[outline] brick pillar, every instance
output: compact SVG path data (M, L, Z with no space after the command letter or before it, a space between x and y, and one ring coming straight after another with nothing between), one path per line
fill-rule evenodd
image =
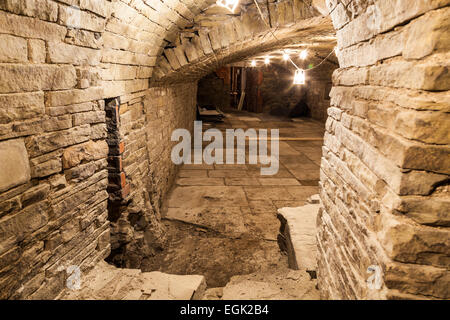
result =
M120 123L120 118L119 114L120 110L120 98L114 98L106 102L106 120L108 132L107 142L109 147L108 162L108 173L109 181L108 185L109 201L112 202L120 202L128 196L130 192L130 186L127 182L125 173L123 170L123 161L122 156L125 150L125 144L121 137L119 129Z

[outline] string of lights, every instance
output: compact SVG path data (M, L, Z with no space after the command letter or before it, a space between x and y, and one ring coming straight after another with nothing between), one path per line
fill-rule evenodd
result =
M284 58L288 56L288 59L293 65L297 70L301 70L305 72L313 70L322 65L335 51L335 49L332 50L325 59L322 60L319 64L312 68L305 70L299 68L295 62L291 59L289 54L287 53L285 49L283 49L284 54ZM274 38L278 41L280 41L275 34L270 26L267 22L261 9L257 1L253 0L256 6L260 16L265 25L268 27L270 32ZM301 59L305 60L307 57L307 50L304 50L301 54Z
M290 56L289 52L285 49L283 49L283 59L290 62L296 69L294 77L294 84L305 84L306 77L305 73L308 71L311 71L321 66L333 53L337 53L337 48L334 48L319 64L310 68L306 70L301 68L294 62ZM218 5L226 8L233 13L239 5L239 0L216 0ZM258 4L257 0L253 0L254 3L264 24L265 24L271 34L276 41L281 42L272 29L273 29L266 20L264 15L259 4ZM308 55L308 50L303 50L300 54L300 59L305 60ZM270 57L265 57L265 64L270 64ZM251 63L252 68L256 66L256 62L254 59ZM327 16L328 16L332 13L330 11ZM350 3L351 3L355 0L351 0ZM308 5L311 6L312 2Z

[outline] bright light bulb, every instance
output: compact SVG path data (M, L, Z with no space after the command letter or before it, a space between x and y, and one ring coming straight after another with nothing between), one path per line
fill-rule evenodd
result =
M294 80L293 84L296 85L304 85L306 82L306 78L305 71L301 69L297 69L294 76Z
M252 59L251 64L252 67L256 67L256 62L257 61L253 60Z
M239 0L217 0L216 4L220 6L224 7L231 11L233 14L236 9L239 3Z
M305 60L308 56L308 52L307 50L303 50L300 54L299 57L300 55L300 59Z
M270 59L271 58L267 57L265 59L265 64L270 64Z
M284 61L288 61L290 57L288 53L284 53L283 56Z
M334 49L336 56L339 55L340 51L340 49L336 46Z

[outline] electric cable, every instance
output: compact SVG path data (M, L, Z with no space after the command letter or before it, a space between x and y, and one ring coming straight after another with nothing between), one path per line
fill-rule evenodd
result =
M317 68L322 65L325 61L327 61L330 56L335 52L335 48L317 65L309 69L304 70L298 67L295 63L290 57L289 53L284 49L283 48L283 53L284 53L289 56L289 60L297 70L301 70L307 72L307 71L311 71ZM258 0L253 0L261 17L261 18L264 23L268 28L270 33L271 33L275 40L280 41L273 31L269 24L268 24L260 7L257 1ZM325 17L329 16L332 12L329 12ZM354 1L355 0L351 0L347 6ZM311 7L311 4L308 5ZM270 15L270 12L267 13ZM269 7L268 10L269 12Z

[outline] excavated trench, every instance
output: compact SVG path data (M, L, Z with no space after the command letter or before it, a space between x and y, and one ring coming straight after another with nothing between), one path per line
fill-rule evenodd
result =
M250 274L258 272L267 272L274 269L288 269L287 256L281 252L276 241L260 239L246 235L235 237L228 235L203 227L177 221L163 220L167 231L169 246L166 250L159 252L151 260L147 260L142 267L142 271L159 271L171 274L186 275L193 274L204 275L208 288L223 287L230 281L233 276Z

